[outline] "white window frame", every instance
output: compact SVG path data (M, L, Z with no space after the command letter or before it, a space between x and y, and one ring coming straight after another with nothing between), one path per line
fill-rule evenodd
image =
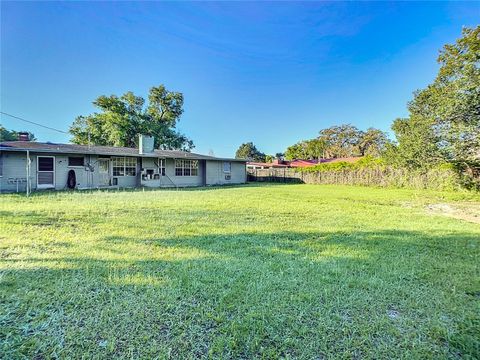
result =
M174 168L174 170L175 176L180 177L180 176L185 177L195 177L199 175L199 161L197 160L185 159L175 159ZM189 175L185 175L185 170L189 169ZM182 166L177 166L177 161L181 162ZM181 169L181 174L177 174L177 169ZM196 174L192 174L192 170L195 170ZM197 164L194 167L193 164ZM185 165L188 164L188 166Z
M113 156L112 158L111 156L112 176L115 177L133 177L137 176L138 159L135 157L131 157ZM126 159L130 159L128 160L134 159L135 161L135 175L131 175L127 174L126 167L131 168L134 166L127 166ZM123 165L123 175L115 175L114 170L115 172L115 167L120 168L122 168L122 166L116 165L115 164L120 158Z
M166 176L166 158L157 158L158 172L160 176Z
M232 164L232 162L228 161L223 161L223 173L227 174L231 174ZM227 171L225 169L225 165L228 164L229 164L229 167Z
M55 183L56 183L55 179L56 169L56 165L55 156L45 156L41 155L43 156L37 156L37 188L40 189L44 189L55 188ZM39 159L42 158L52 158L53 160L53 171L40 171L39 168ZM39 184L38 181L38 177L39 173L53 173L53 184Z

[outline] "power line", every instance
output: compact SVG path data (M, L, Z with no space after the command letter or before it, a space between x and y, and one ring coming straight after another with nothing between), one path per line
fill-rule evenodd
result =
M19 120L32 124L48 129L54 131L65 134L69 134L69 133L62 130L57 129L40 124L35 122L31 121L9 114L2 111L0 111L0 114L2 114Z

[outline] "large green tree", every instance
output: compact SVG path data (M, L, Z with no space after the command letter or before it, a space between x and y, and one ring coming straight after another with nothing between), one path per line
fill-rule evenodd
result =
M464 28L460 39L454 44L445 45L438 58L440 69L434 81L425 89L415 92L413 100L408 105L410 116L406 119L396 120L392 127L397 139L397 145L390 151L388 159L412 167L427 167L439 162L449 161L462 162L471 162L480 161L480 25L475 28Z
M89 115L77 117L70 128L70 132L73 136L72 142L78 144L88 144L114 146L137 147L139 134L154 136L155 140L155 148L191 150L194 146L192 141L176 130L176 126L183 112L183 93L168 91L164 85L150 88L147 105L144 98L135 95L130 91L119 97L115 95L107 96L103 95L97 98L92 104L100 111Z
M285 152L285 157L287 160L302 159L320 159L325 157L325 152L327 151L328 145L323 139L313 139L301 141L287 148Z
M371 127L365 131L360 132L360 136L356 145L361 156L368 156L378 157L382 155L386 149L387 145L390 142L385 132Z
M253 142L248 142L240 145L236 152L236 153L235 157L239 159L246 159L250 161L265 162L266 160L266 155L262 152L257 149Z
M416 117L402 118L397 119L393 122L392 129L395 133L398 144L388 144L387 149L384 154L386 159L393 164L400 166L405 166L409 168L420 168L427 169L438 163L443 162L444 156L437 145L438 139L430 123L424 121Z
M295 159L310 159L333 158L370 155L376 157L380 156L385 150L389 140L386 134L380 130L374 128L370 128L365 132L360 130L354 126L349 124L341 124L343 125L334 126L324 129L319 132L319 137L314 139L301 141L287 148L285 154L285 158L290 160Z
M343 124L334 126L324 129L319 132L319 139L323 140L327 145L326 156L332 158L356 156L360 155L359 146L358 146L362 136L362 132L356 127L350 124Z

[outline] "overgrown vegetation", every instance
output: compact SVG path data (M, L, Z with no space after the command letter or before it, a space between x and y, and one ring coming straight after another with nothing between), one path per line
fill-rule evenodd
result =
M455 209L480 203L480 198L477 194L365 188L339 186L271 185L187 190L51 193L38 193L29 198L19 195L2 195L0 206L0 349L1 358L222 358L478 358L480 354L479 279L480 225L444 216L437 212L447 205Z
M322 163L312 167L294 169L309 176L301 176L302 181L307 183L375 186L405 188L452 190L468 189L473 190L480 190L480 168L475 163L471 163L467 166L462 162L439 163L426 169L411 169L404 167L391 165L383 158L376 158L367 155L356 162L348 162L342 161L331 163Z

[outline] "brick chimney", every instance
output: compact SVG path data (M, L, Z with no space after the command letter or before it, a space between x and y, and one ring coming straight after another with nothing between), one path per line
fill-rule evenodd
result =
M21 141L30 141L30 134L27 132L19 132L18 135L18 140Z

